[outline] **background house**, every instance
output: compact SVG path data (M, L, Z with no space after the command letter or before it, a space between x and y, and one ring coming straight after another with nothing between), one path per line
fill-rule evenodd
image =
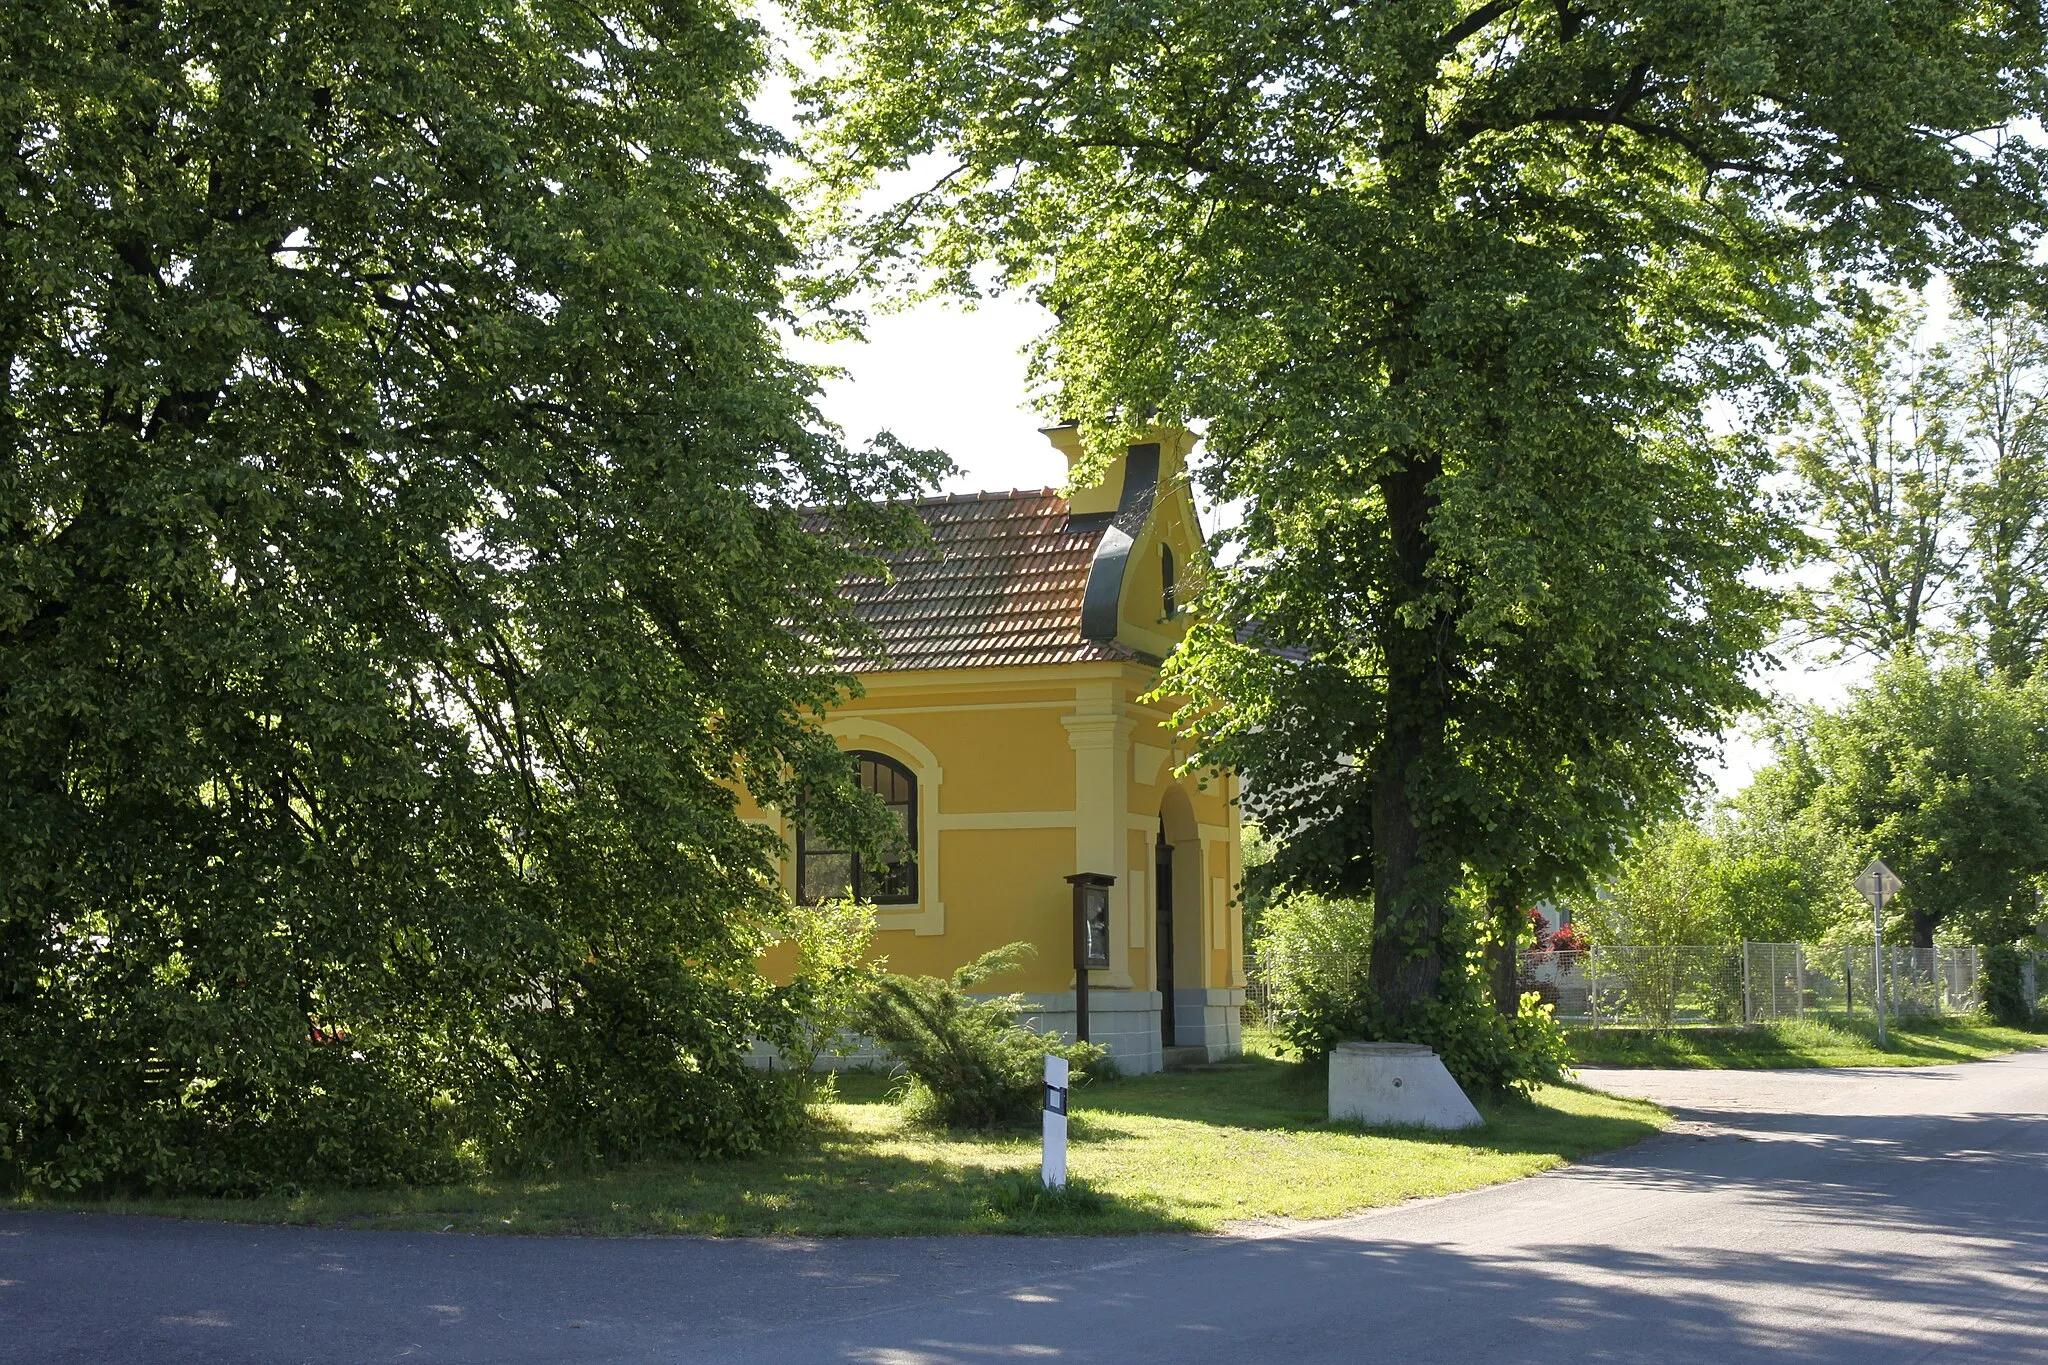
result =
M991 948L1026 939L1039 950L1026 969L988 985L1029 996L1041 1027L1074 1029L1070 873L1110 874L1110 967L1091 973L1091 1034L1129 1072L1155 1071L1169 1060L1214 1059L1240 1050L1243 942L1236 892L1242 867L1234 777L1175 777L1185 753L1165 726L1171 707L1141 700L1188 624L1180 593L1208 564L1183 462L1194 438L1167 430L1114 459L1101 483L1066 500L1049 489L944 496L916 503L932 543L893 557L894 580L849 583L845 593L878 632L887 658L847 661L867 691L834 714L826 727L858 762L862 781L898 811L910 856L878 866L807 840L777 812L749 812L780 827L795 852L784 869L789 890L809 900L852 891L879 906L878 948L896 972L944 974ZM1046 432L1072 465L1082 457L1078 433L1071 425Z

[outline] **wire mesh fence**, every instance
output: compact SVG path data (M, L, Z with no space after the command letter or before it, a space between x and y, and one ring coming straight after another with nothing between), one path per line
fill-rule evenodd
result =
M1247 953L1245 961L1245 996L1240 1019L1245 1027L1275 1028L1288 998L1316 988L1337 995L1364 974L1367 958L1364 950L1355 953L1285 954L1270 950Z
M1981 954L1974 946L1915 948L1751 942L1731 945L1615 945L1580 951L1534 951L1523 954L1518 973L1519 986L1551 1005L1559 1021L1595 1027L1669 1028L1743 1024L1812 1017L1874 1017L1880 986L1887 1018L1970 1015L1982 1006ZM1363 971L1363 957L1299 959L1266 952L1247 955L1244 1024L1274 1027L1291 991L1304 982L1341 983ZM2048 963L2038 953L2026 959L2026 994L2038 1002L2036 1014L2048 1014Z
M1880 986L1887 1017L1928 1017L1974 1013L1981 1005L1981 957L1975 946L1916 948L1765 943L1720 946L1612 946L1580 952L1526 953L1519 976L1524 987L1551 1003L1559 1020L1593 1026L1667 1027L1751 1023L1816 1016L1874 1017Z

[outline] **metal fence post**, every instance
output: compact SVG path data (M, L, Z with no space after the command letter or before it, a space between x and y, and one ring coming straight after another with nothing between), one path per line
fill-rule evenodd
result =
M1795 958L1795 1017L1803 1021L1806 990L1803 955L1803 944L1794 944Z
M1600 949L1596 946L1587 951L1587 964L1589 976L1589 988L1588 997L1591 1026L1596 1030L1599 1026L1599 1006L1598 991L1599 987L1598 966L1598 956Z
M1744 1001L1745 1011L1745 1024L1756 1023L1752 988L1750 960L1750 943L1745 939L1742 944Z

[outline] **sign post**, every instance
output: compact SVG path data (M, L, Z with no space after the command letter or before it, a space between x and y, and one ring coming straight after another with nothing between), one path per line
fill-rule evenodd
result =
M1109 966L1109 889L1116 882L1113 876L1096 873L1076 873L1065 878L1073 886L1073 946L1076 998L1076 1041L1090 1042L1089 993L1091 970L1106 970Z
M1044 1059L1044 1105L1042 1119L1042 1183L1048 1190L1062 1190L1067 1182L1067 1102L1069 1090L1069 1062L1064 1058L1048 1054Z
M1884 974L1882 937L1883 929L1883 907L1902 887L1902 882L1881 859L1874 859L1854 880L1855 886L1873 906L1873 996L1879 1043L1881 1047L1886 1045Z

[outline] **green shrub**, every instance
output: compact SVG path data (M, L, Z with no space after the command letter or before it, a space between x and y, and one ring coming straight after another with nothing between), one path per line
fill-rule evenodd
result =
M780 1050L789 1072L809 1083L818 1056L842 1047L849 1031L856 1027L877 979L881 962L868 960L875 927L875 908L849 899L792 906L786 917L786 935L797 951L795 969L784 995L791 1017Z
M1423 1044L1435 1050L1454 1079L1469 1092L1496 1093L1559 1081L1571 1062L1569 1044L1550 1007L1533 992L1522 995L1517 1016L1508 1018L1484 1002L1436 1000L1412 1017L1394 1021L1371 1007L1362 978L1351 991L1306 990L1292 1011L1280 1017L1279 1029L1287 1046L1305 1055L1325 1055L1341 1040L1396 1041Z
M1364 898L1334 897L1295 889L1275 896L1268 902L1253 950L1270 999L1275 1029L1292 1049L1309 1054L1325 1052L1336 1039L1351 1035L1369 956L1373 922L1371 900Z
M1983 949L1983 1007L1994 1022L2009 1027L2030 1028L2035 1021L2031 1007L2033 1003L2027 996L2024 986L2022 953L2011 944L1998 944Z
M1044 1057L1059 1054L1084 1075L1103 1066L1107 1050L1092 1044L1062 1042L1057 1036L1035 1032L1017 1021L1025 1002L1017 995L978 1000L967 993L984 979L1016 969L1033 950L1028 943L1014 943L984 954L947 977L881 975L862 1012L861 1027L896 1058L910 1079L903 1105L912 1120L949 1128L989 1128L1027 1124L1041 1109Z
M1520 1090L1560 1079L1570 1062L1569 1044L1547 1005L1533 992L1522 997L1515 1017L1502 1016L1484 995L1485 969L1476 949L1449 956L1434 1002L1404 1018L1390 1018L1373 1005L1367 978L1371 925L1370 903L1296 893L1270 905L1260 961L1272 985L1276 1031L1289 1049L1312 1057L1326 1054L1341 1040L1356 1039L1421 1043L1436 1051L1453 1077L1468 1091L1486 1093Z

